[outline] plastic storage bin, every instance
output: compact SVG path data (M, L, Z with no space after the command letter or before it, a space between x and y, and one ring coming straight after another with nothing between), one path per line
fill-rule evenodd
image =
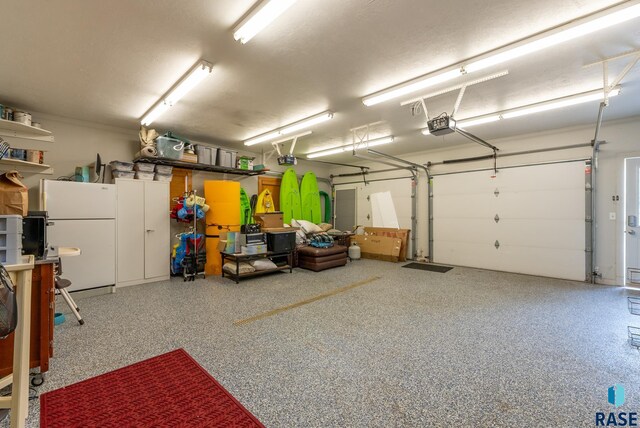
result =
M221 148L217 148L217 155L215 165L225 167L232 168L236 168L236 162L237 152Z
M0 215L0 233L19 234L23 234L23 229L22 216L18 215Z
M296 234L295 230L290 232L267 232L267 241L268 251L279 252L293 251L295 248L295 240Z
M154 172L150 172L136 171L135 174L135 179L146 180L153 180L155 175L155 173Z
M12 233L0 233L0 249L22 249L22 234Z
M154 172L155 165L154 164L140 163L135 163L134 165L134 169L135 171L148 172Z
M134 164L129 162L115 161L111 161L109 164L113 172L114 171L125 171L123 172L133 171L134 165Z
M20 263L22 254L21 253L21 248L17 249L0 249L0 263L5 264L15 264Z
M172 174L165 174L155 173L154 177L154 181L156 181L167 182L172 180Z
M180 140L168 137L160 136L155 140L158 157L170 159L179 160L183 154L184 148L184 142Z
M120 171L114 170L116 171L112 171L113 178L127 178L132 179L134 178L136 173L133 171Z
M155 172L161 174L168 175L172 173L173 166L159 165L155 165Z
M218 149L214 147L207 146L201 145L196 146L196 151L198 158L198 163L208 165L216 165L217 153Z

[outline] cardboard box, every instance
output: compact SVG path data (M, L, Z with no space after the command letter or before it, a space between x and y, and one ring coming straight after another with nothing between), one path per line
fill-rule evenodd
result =
M14 215L27 216L28 210L28 190L18 178L22 178L17 171L10 171L0 175L0 215Z
M272 212L270 213L258 213L253 215L254 219L256 223L260 224L261 229L270 228L282 228L284 224L283 219L283 212Z
M402 245L401 250L399 256L399 261L403 262L406 261L408 248L408 243L410 236L411 229L397 229L393 228L373 227L364 227L365 234L376 236L383 236L401 239L402 241Z
M351 237L351 243L356 242L360 248L362 258L381 260L385 261L398 262L402 244L402 239L383 236L363 235L355 235Z

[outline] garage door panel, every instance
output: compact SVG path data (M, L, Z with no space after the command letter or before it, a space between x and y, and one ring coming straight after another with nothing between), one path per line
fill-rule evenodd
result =
M451 194L443 195L438 199L438 203L434 205L434 216L441 217L478 218L486 218L495 216L496 204L495 197L491 194L477 194L463 193L465 194L453 195Z
M474 267L486 269L501 270L494 253L496 249L491 245L484 243L452 242L439 241L434 244L434 252L439 255L436 261L440 263L462 266Z
M434 231L434 237L438 242L442 241L463 243L464 242L475 243L494 242L498 232L497 224L492 220L486 219L448 219L444 218L439 221L438 231Z
M527 274L544 276L582 281L585 279L585 255L584 250L571 250L571 251L555 249L512 246L501 245L499 249L494 252L497 257L497 266L496 270ZM558 263L559 259L564 262Z
M509 219L500 221L501 226L495 232L495 237L500 243L518 245L528 247L534 247L554 249L580 250L584 251L585 243L584 234L585 226L570 220L564 220L544 219L535 221L527 220L512 220Z
M585 181L584 162L565 163L512 168L499 171L496 178L491 178L487 172L473 172L435 177L433 190L434 232L434 262L562 278L585 280ZM500 245L497 250L494 245L497 239ZM498 222L493 221L496 214L500 217Z
M560 218L584 220L585 212L585 198L584 189L555 189L553 190L521 192L500 194L496 201L496 212L503 218L529 218L533 219L540 218Z

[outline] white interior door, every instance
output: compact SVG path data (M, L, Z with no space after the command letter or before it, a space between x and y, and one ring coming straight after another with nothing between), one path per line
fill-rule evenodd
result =
M625 204L625 251L626 273L626 285L637 287L640 283L640 178L640 158L629 158L625 160L626 181Z
M119 283L144 279L145 275L144 257L145 249L145 236L144 185L144 181L138 180L117 179L117 244L118 248L117 257L117 279Z
M144 219L145 247L144 251L145 267L145 278L149 279L159 277L169 276L170 272L170 240L169 205L169 183L150 181L144 181Z
M565 163L502 169L494 176L493 171L484 171L438 176L434 177L433 187L434 243L434 261L441 263L585 281L585 166L583 162Z

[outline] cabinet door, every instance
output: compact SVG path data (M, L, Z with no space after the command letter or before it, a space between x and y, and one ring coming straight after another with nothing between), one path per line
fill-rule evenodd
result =
M117 179L117 283L144 279L145 275L144 262L145 242L144 191L144 182L140 180L131 180Z
M145 245L144 257L145 259L145 278L151 278L165 276L169 276L170 272L170 235L169 212L169 183L163 182L148 181L143 183L145 187L144 198L144 223Z

